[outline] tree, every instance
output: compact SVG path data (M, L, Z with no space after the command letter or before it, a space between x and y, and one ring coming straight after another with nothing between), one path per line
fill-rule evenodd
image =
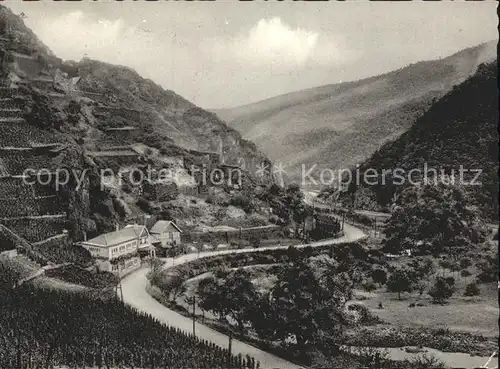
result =
M223 303L220 298L220 293L219 286L216 279L212 277L211 278L204 279L199 282L197 290L197 295L199 298L199 305L202 310L214 312L213 313L221 319L226 315L226 311Z
M307 265L314 274L315 278L322 289L328 290L331 295L330 298L334 300L335 304L344 307L347 302L352 299L352 293L353 283L352 279L348 273L339 269L339 264L336 260L325 254L320 255L309 258Z
M298 185L292 184L285 189L273 184L269 189L260 196L261 200L267 201L271 207L275 215L280 219L280 223L285 224L289 224L293 221L297 224L301 224L307 216L311 214L312 212L309 206L305 205L303 198L304 196Z
M378 283L382 285L386 283L387 281L387 273L384 269L378 268L374 268L371 273L371 277L375 283Z
M465 269L469 268L472 264L471 260L468 258L462 258L460 261L460 267L461 269Z
M466 287L464 294L464 296L476 296L480 294L480 289L477 283L473 282L469 284Z
M252 318L254 310L254 304L258 297L255 287L248 277L242 269L239 269L229 275L221 291L224 295L223 300L226 306L226 309L229 315L237 322L240 333L243 333L244 329L244 324L250 322Z
M405 247L421 253L438 253L444 251L445 246L450 247L467 246L484 240L485 234L485 226L478 216L478 210L472 207L466 206L467 200L464 189L460 186L454 186L446 185L441 182L437 185L431 184L424 184L417 186L411 186L402 191L399 201L402 205L395 208L385 230L386 239L385 244L386 251L399 252Z
M389 292L397 292L399 301L401 298L401 292L411 292L413 289L413 279L414 275L409 269L398 268L393 271L389 278L387 282L387 288Z
M497 248L496 253L492 253L485 255L477 265L478 269L480 269L480 272L477 278L482 282L493 282L498 280L499 276L499 257L498 250Z
M442 304L448 299L452 296L455 291L454 285L455 281L453 277L437 277L435 283L431 289L428 293L432 298L434 303L438 303Z
M276 283L269 296L268 320L272 325L271 333L274 339L295 339L298 350L303 354L312 347L326 351L330 354L337 352L340 338L345 321L342 308L335 293L323 287L332 282L318 280L315 274L306 263L300 261L284 268L279 275Z
M21 279L21 274L15 268L11 268L0 260L0 298L2 293L9 290L13 288L17 282Z
M432 274L436 271L436 266L434 260L430 257L426 257L422 259L413 259L411 263L410 262L410 266L413 270L419 279L420 278L425 278Z
M165 291L169 296L172 301L176 300L178 296L182 294L185 291L186 287L184 283L184 279L181 275L176 273L177 274L170 274L166 276L165 281L163 284L165 287L166 291Z
M425 282L424 281L420 281L415 284L415 289L419 292L419 296L422 296L425 291L425 290L427 286Z
M466 269L465 269L460 272L460 276L465 278L471 276L471 272L470 272Z
M375 290L377 288L373 280L372 279L368 279L364 281L363 281L362 285L363 289L367 292L371 292Z
M149 264L152 273L156 273L160 271L161 271L161 267L163 266L164 262L156 257L154 258L149 259Z
M233 272L219 273L216 277L203 280L198 284L198 295L201 301L199 306L204 310L211 311L221 319L225 319L229 316L236 321L240 333L243 333L245 324L251 321L254 313L255 303L258 299L258 295L253 284L248 278L243 270L239 269Z

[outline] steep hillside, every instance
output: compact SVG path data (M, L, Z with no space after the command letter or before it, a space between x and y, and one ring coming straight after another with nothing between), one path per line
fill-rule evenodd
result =
M480 63L493 59L496 54L495 44L492 42L464 50L441 60L419 62L386 74L358 81L324 86L279 96L252 104L232 109L223 109L215 111L219 116L242 133L243 137L256 143L271 160L280 161L289 167L287 169L289 176L297 178L303 163L309 169L314 163L320 168L347 168L366 159L385 142L395 139L412 125L416 118L422 115L435 99L440 98L455 85L460 83L473 73Z
M55 56L18 17L7 8L0 6L0 209L0 223L33 243L43 242L53 236L64 234L66 228L75 239L81 239L86 231L90 236L151 215L151 220L172 216L172 202L179 195L190 204L189 198L196 196L202 199L217 190L224 200L241 192L252 198L254 189L270 180L270 175L257 180L250 174L257 165L270 162L256 148L254 144L241 138L241 134L226 125L214 114L197 107L173 92L164 89L130 69L84 58L79 62L64 62ZM241 185L234 186L224 183L216 189L214 183L200 183L202 175L194 170L207 169L206 181L211 179L209 171L216 168L231 174L229 163L245 169ZM33 175L45 169L52 177L45 187L23 181L27 169ZM54 188L55 172L61 169L72 171L69 183L59 188ZM129 184L126 174L142 172L144 180L138 184ZM168 174L173 183L162 184L157 173L162 170ZM114 174L103 183L101 172L112 168ZM184 213L181 208L177 213L181 224ZM198 225L202 226L201 218L204 214L198 213Z
M392 172L398 167L407 173L414 168L423 171L425 163L429 170L436 169L440 175L441 171L451 176L455 169L456 185L461 181L459 172L461 165L466 171L463 176L463 188L468 196L469 204L477 206L480 213L487 218L498 219L498 121L499 97L497 83L497 62L480 65L474 75L459 85L434 104L409 130L396 140L385 145L360 166L360 173L364 172L370 167L380 174L384 170ZM389 207L394 201L398 202L398 195L404 187L394 185L393 181L389 175L385 185L363 186L356 188L356 207L378 210ZM415 172L413 176L414 180L422 179L422 173ZM472 182L477 173L475 169L482 171L476 181ZM429 171L428 178L432 180L433 172ZM346 203L350 201L346 196Z
M83 94L99 103L97 107L103 114L96 118L97 127L108 127L133 126L150 132L154 131L155 136L183 148L204 151L221 152L227 163L236 163L240 161L259 163L264 157L253 144L241 138L241 134L229 127L214 114L197 107L180 96L169 90L165 90L150 80L145 79L129 68L113 65L84 58L81 62L69 64L78 68L79 82L75 85ZM127 110L130 114L116 114L118 110Z

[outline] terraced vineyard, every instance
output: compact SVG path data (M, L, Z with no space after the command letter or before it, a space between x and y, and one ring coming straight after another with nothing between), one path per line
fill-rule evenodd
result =
M141 313L115 300L107 301L73 293L52 292L25 287L6 293L0 284L0 339L0 368L29 367L52 367L60 365L69 365L69 367L93 367L176 368L220 368L255 369L259 367L252 357L231 356L226 349L164 325L151 317Z
M57 144L57 139L55 135L29 124L24 118L22 102L26 100L21 96L18 88L10 85L7 81L2 81L0 88L0 207L2 211L0 222L17 235L30 242L39 242L63 233L66 220L65 203L52 185L39 183L34 177L25 177L25 172L28 168L33 174L42 169L54 170L56 166L52 158L57 155L50 152L51 147L42 147L47 144Z
M42 169L55 170L57 166L51 162L51 158L47 152L30 149L29 145L25 150L0 149L0 164L3 168L3 171L10 175L17 176L23 175L26 169L30 169L31 173L27 174L33 174ZM25 129L31 131L31 127L24 127L18 131L16 127L17 134L22 134ZM2 140L0 142L10 142L12 141ZM0 123L0 131L2 128L2 123ZM20 147L24 149L24 146Z
M65 226L66 220L65 215L54 215L56 216L40 217L28 217L0 219L0 222L17 234L21 237L25 238L27 241L35 243L49 238L55 235L62 234Z

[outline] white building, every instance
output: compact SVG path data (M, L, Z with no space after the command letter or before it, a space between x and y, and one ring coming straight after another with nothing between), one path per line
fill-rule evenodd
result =
M136 225L129 225L122 229L109 233L103 234L90 240L81 242L82 247L86 248L95 259L100 270L114 273L121 276L140 267L140 263L139 250L151 249L151 245L149 241L150 236L148 231L145 226L134 224Z
M181 236L182 231L174 222L170 221L161 220L156 222L149 232L151 236L151 243L158 243L164 248L170 248L174 246L179 246L181 243Z

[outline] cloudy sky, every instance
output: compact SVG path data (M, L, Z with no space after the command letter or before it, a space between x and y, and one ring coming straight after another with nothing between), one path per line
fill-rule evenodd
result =
M466 47L497 38L496 1L474 2L413 2L409 3L331 2L319 3L260 1L245 3L219 0L215 2L144 2L104 0L81 2L57 2L46 0L34 3L9 0L2 2L16 13L25 12L25 22L60 58L78 60L83 56L132 67L144 76L206 108L230 107L244 104L300 89L375 75L418 61L446 56Z

